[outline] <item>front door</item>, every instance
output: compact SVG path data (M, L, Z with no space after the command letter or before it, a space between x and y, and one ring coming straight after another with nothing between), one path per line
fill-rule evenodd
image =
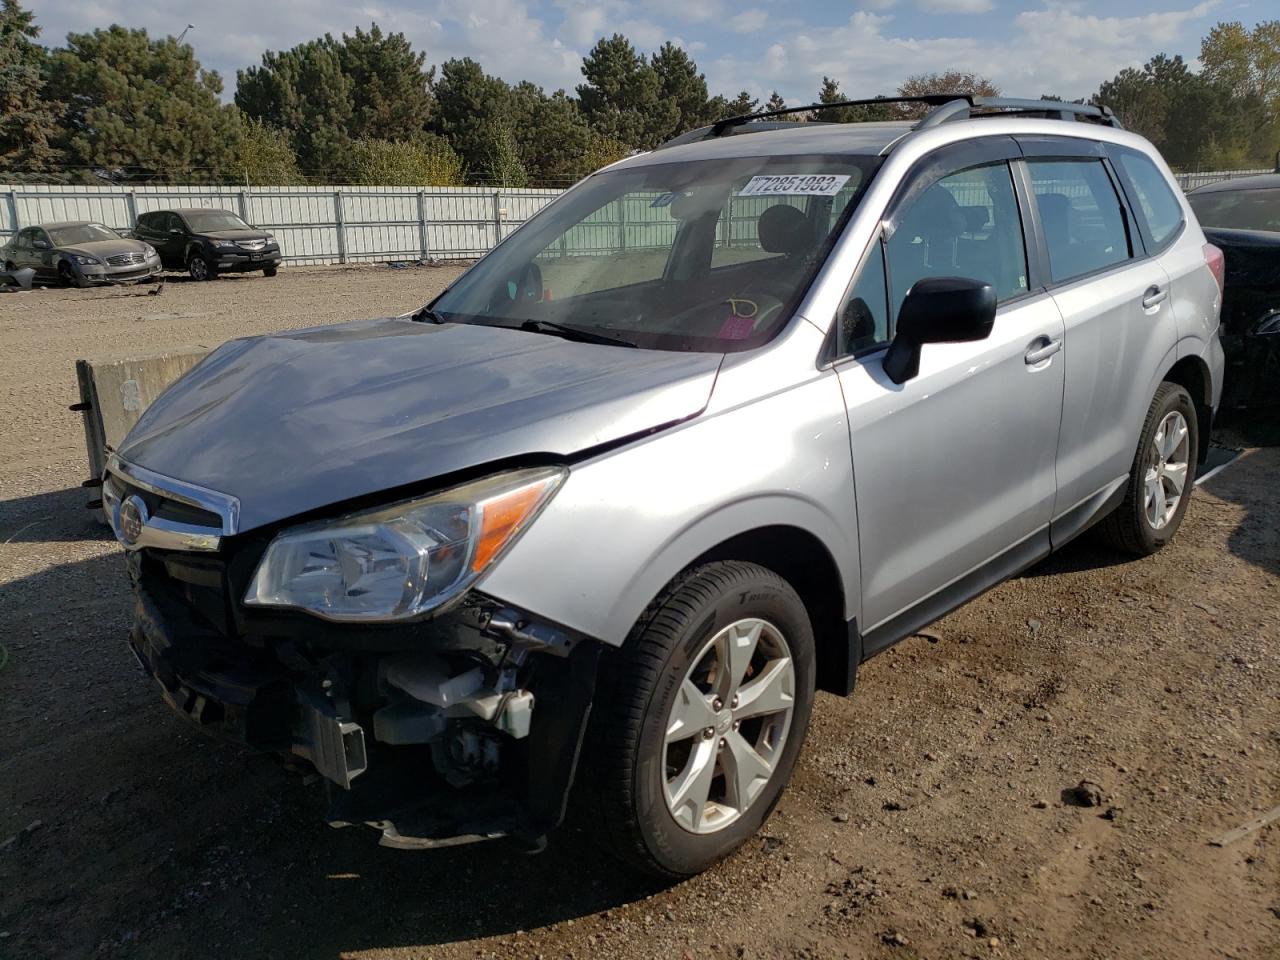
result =
M1030 284L1022 225L1024 200L1018 198L1008 160L949 170L945 165L927 164L926 182L913 184L898 209L889 211L883 238L869 249L840 319L850 358L837 367L847 407L855 479L862 573L862 627L867 654L934 619L970 595L1048 551L1048 528L1056 489L1055 466L1064 379L1062 318L1052 297ZM963 276L992 283L1000 303L992 333L985 341L924 345L917 376L897 386L881 367L898 308L913 282L931 276Z

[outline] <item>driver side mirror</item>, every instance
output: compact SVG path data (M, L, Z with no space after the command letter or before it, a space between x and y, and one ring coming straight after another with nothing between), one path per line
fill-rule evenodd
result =
M181 235L182 232L180 228L174 227L170 227L167 232L172 235Z
M33 249L46 250L50 248L49 242L42 239L37 239L33 241Z
M909 290L900 307L895 336L883 360L883 370L896 385L918 376L921 347L926 343L981 341L990 335L994 321L997 298L992 284L967 278L953 277L933 277L917 281Z

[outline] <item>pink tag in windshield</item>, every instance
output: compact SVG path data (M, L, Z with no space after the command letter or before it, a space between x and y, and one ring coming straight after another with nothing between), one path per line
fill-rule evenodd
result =
M754 317L744 317L733 315L726 319L719 332L718 339L733 340L741 340L746 339L751 335L754 325Z

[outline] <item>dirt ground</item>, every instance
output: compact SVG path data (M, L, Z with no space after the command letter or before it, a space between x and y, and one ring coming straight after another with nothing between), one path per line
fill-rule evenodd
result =
M1280 821L1221 848L1208 842L1280 803L1280 448L1251 450L1197 491L1177 541L1156 557L1134 563L1079 543L864 666L851 699L821 695L795 780L764 832L739 855L690 882L661 886L606 861L570 828L560 831L545 854L530 857L500 843L415 854L379 848L373 831L325 827L321 795L264 761L204 739L168 712L123 645L130 609L120 552L83 507L85 465L72 360L220 342L235 335L406 311L450 281L454 268L285 269L274 281L255 276L199 285L171 280L163 290L43 291L0 298L0 679L0 958L194 958L797 957L1280 958ZM1101 785L1102 806L1075 806L1066 792L1085 778Z

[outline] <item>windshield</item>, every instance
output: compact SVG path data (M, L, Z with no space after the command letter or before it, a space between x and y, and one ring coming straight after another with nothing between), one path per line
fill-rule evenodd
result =
M61 247L106 240L117 240L121 239L120 235L101 224L95 223L89 223L48 229L48 233L53 246Z
M880 159L871 157L774 156L648 165L594 175L544 210L481 261L430 306L439 319L450 321L547 328L553 324L650 348L723 352L750 348L765 342L786 322Z
M1280 232L1280 188L1268 189L1227 190L1188 195L1188 200L1203 227Z
M252 228L237 216L225 211L212 210L207 212L185 213L184 217L192 231L199 233L232 230L244 230Z

